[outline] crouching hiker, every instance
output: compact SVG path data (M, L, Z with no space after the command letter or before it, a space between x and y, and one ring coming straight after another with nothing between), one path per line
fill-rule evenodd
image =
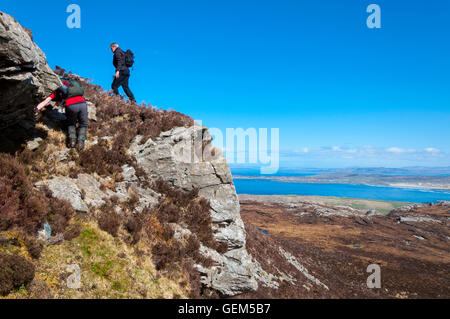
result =
M88 122L88 113L86 101L83 97L84 89L78 81L74 79L63 77L62 80L63 85L54 92L36 107L35 112L37 113L48 104L51 100L55 99L55 101L61 101L65 107L65 111L67 120L69 147L72 148L76 148L80 151L84 148L86 137ZM78 122L78 136L77 138L76 126Z

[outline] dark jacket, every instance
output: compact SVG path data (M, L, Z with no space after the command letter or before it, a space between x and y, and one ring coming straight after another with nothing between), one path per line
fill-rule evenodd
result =
M113 65L115 66L116 70L116 71L120 71L129 70L125 63L125 52L121 49L119 47L115 50L113 58Z

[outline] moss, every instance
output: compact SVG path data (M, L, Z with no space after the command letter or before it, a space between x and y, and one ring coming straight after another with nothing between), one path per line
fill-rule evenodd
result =
M108 261L96 262L95 262L91 264L91 268L92 272L101 277L105 278L109 278L109 276L113 266L111 260L106 260ZM99 256L104 257L106 256L103 254L98 254Z
M89 228L85 228L81 233L81 235L79 236L77 241L79 242L81 246L81 250L84 256L91 256L93 247L95 246L98 239L97 235L96 234L93 230Z
M160 295L170 299L173 294L180 294L183 298L187 296L187 288L181 288L176 277L171 279L162 276L158 276L149 254L145 253L138 256L133 248L124 243L120 238L114 238L106 232L99 229L95 221L76 221L82 228L80 235L71 241L65 241L62 245L45 247L41 255L40 264L36 271L36 278L44 283L51 290L51 294L58 298L155 298ZM66 269L69 264L77 264L81 268L82 289L69 289L65 282L68 275ZM145 251L147 244L139 243L134 247ZM156 283L153 281L158 278Z

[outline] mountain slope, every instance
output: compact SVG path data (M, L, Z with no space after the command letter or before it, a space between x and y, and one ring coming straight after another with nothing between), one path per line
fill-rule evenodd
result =
M0 185L2 190L0 212L0 251L6 254L4 258L14 260L28 269L33 269L34 277L15 280L14 276L20 273L11 265L0 278L3 295L34 294L32 287L38 286L50 296L59 298L72 297L157 297L159 292L163 297L190 296L230 296L257 289L257 284L251 272L251 259L245 248L245 229L239 213L239 203L228 166L221 152L211 147L211 137L206 128L197 126L190 117L174 111L157 110L150 105L139 105L128 103L84 79L59 68L50 72L44 55L21 26L11 16L1 13L0 18L3 45L0 57L0 81L4 84L0 102L5 111L2 115L3 128L0 134L2 142ZM85 150L79 153L65 146L64 110L53 103L35 120L32 111L37 102L58 86L57 74L77 78L85 88L85 97L88 102L90 123ZM67 285L70 272L67 267L80 269L83 286L74 290ZM10 96L20 88L24 88L21 96ZM22 133L24 126L28 127L26 135ZM24 71L23 65L33 65ZM24 116L13 116L23 112Z

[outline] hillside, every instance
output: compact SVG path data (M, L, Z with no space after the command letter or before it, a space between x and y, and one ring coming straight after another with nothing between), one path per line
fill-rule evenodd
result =
M45 55L33 41L31 31L23 27L12 17L0 11L0 199L0 298L306 298L449 297L448 282L449 203L396 208L386 216L373 212L367 213L350 207L282 199L238 198L227 162L220 150L214 148L207 128L196 125L191 117L172 110L156 109L150 105L129 103L94 84L88 79L57 67L53 71L47 64ZM85 149L80 152L66 147L65 109L52 102L36 117L33 108L61 84L58 75L70 76L80 81L84 88L89 111L89 126ZM386 273L385 291L366 288L366 268L369 263L378 263Z
M242 296L251 298L269 295L276 298L449 298L450 294L448 269L450 265L449 232L450 203L446 202L431 205L419 204L404 206L394 209L386 216L374 210L369 211L356 209L349 206L334 206L318 203L316 199L309 200L302 197L277 196L240 195L241 213L247 229L247 247L250 254L262 263L263 267L269 271L276 278L280 272L286 273L279 290L271 289L270 281L261 284L257 292L248 293ZM365 283L369 275L366 270L370 264L379 264L381 271L381 289L369 289ZM287 251L297 260L297 268L307 270L318 282L298 274L294 263L289 263L284 259L282 250Z
M245 249L245 229L239 213L239 204L228 166L222 154L211 146L211 137L206 128L195 125L191 118L178 112L155 109L150 105L135 105L113 96L87 80L57 67L54 73L47 65L44 53L32 42L31 33L18 24L11 16L0 12L0 36L2 43L0 54L1 109L0 160L0 255L2 262L0 273L0 294L9 298L33 297L70 298L158 298L229 296L257 289L257 284L250 270L251 260ZM64 109L52 103L36 118L33 113L34 106L60 84L57 74L71 76L82 82L88 104L90 122L85 150L79 153L66 147L65 120ZM72 280L75 268L80 269L81 288L68 288L67 280Z

